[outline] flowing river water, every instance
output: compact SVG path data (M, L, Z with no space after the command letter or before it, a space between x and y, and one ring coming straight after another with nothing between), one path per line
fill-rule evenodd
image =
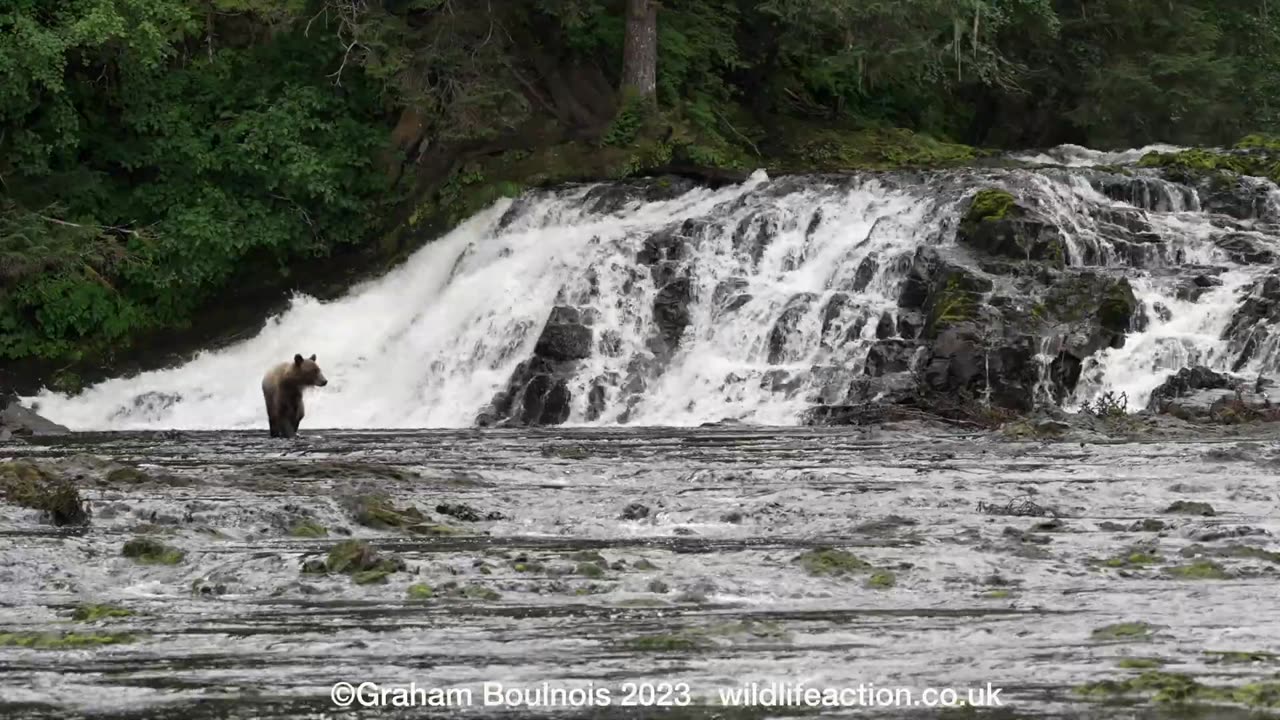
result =
M31 510L0 504L0 717L134 719L413 717L1166 717L1167 705L1119 703L1080 690L1091 683L1137 677L1149 666L1251 699L1275 692L1280 606L1276 601L1280 445L1274 437L1133 444L1016 442L907 427L833 430L742 427L309 432L292 444L241 431L91 433L0 449L0 459L34 462L76 476L94 517L84 530L52 530ZM769 706L761 688L800 684L809 689L906 688L921 704L926 689L998 689L999 708ZM404 568L367 585L339 573L306 573L302 567L347 538L363 540ZM124 544L143 531L185 554L176 564L142 564L121 555ZM422 511L412 529L360 520L357 498L379 494L398 512ZM329 695L339 681L389 688L385 706L341 709ZM412 686L427 700L432 689L451 689L454 707L395 707L396 689ZM86 623L71 617L85 603L131 612ZM94 638L99 644L16 643L31 636ZM1220 705L1199 717L1247 717L1247 711ZM589 690L594 703L544 693ZM756 696L721 696L756 682Z

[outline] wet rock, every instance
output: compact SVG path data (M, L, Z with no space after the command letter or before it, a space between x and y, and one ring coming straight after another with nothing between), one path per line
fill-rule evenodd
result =
M566 368L563 362L554 362L542 357L535 357L521 363L513 372L506 389L498 393L488 406L477 415L476 423L481 426L508 423L520 425L559 425L570 417L572 395L568 387L568 378L574 374L573 368Z
M41 437L65 435L72 432L67 428L42 417L32 410L21 405L12 393L5 397L0 396L0 429L8 433L10 437Z
M1274 265L1277 261L1277 255L1260 236L1244 233L1230 233L1213 237L1213 244L1224 251L1233 262L1246 265Z
M568 361L586 359L592 355L593 337L592 330L583 323L581 314L577 309L558 305L553 310L535 346L535 355L553 361Z
M972 200L968 210L958 226L956 237L959 242L989 255L1047 263L1052 266L1063 267L1066 263L1066 242L1060 230L1050 222L1026 206L1021 204L1008 192L996 189L978 191Z
M184 552L152 538L142 537L135 537L124 544L121 551L122 555L144 565L175 565L181 562L185 556Z
M9 503L40 511L42 520L57 526L81 526L89 523L90 515L87 501L82 500L75 482L60 473L29 461L19 461L0 463L0 498Z
M801 293L790 298L770 332L768 347L768 364L779 364L786 360L786 351L792 335L796 330L802 318L806 315L817 296L811 293Z
M1163 511L1168 514L1182 514L1206 516L1214 516L1216 513L1213 507L1207 503L1195 501L1186 501L1180 500L1174 502Z
M679 278L661 287L655 297L653 309L655 323L659 332L659 338L662 342L661 348L667 356L671 355L679 345L685 330L691 321L690 306L692 302L692 282L687 278Z
M472 507L461 503L441 503L436 506L435 511L440 514L450 516L465 522L493 521L506 519L505 515L496 511L492 511L483 515Z
M1224 373L1220 373L1201 366L1194 366L1180 370L1157 387L1152 393L1147 409L1153 412L1165 412L1171 402L1202 390L1220 390L1233 389L1241 380Z
M915 342L903 340L884 340L871 347L864 364L864 373L872 377L879 377L888 373L904 372L911 369L912 359L918 346Z
M649 507L640 503L631 503L625 507L619 517L625 520L640 520L648 517L651 511Z
M408 569L403 560L396 556L381 555L366 542L355 540L348 540L337 544L330 551L324 561L324 572L350 575L353 583L362 585L366 584L385 583L388 575ZM310 572L317 572L318 566L312 564ZM308 571L305 565L304 572Z

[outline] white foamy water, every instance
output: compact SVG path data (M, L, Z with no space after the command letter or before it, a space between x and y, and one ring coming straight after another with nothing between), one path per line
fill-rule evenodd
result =
M1072 144L1064 144L1050 149L1039 152L1016 153L1009 155L1012 159L1036 165L1055 165L1071 167L1087 167L1107 165L1120 165L1133 163L1150 152L1170 153L1185 150L1185 147L1163 144L1152 144L1139 148L1120 151L1100 151Z
M768 178L760 171L742 186L697 190L657 202L610 200L608 187L584 186L501 201L413 255L404 265L330 303L300 296L256 337L200 356L179 367L101 383L72 398L46 391L32 399L43 414L74 429L266 429L260 378L272 364L315 352L329 386L308 391L303 432L323 428L470 427L530 355L554 307L575 307L592 327L590 356L576 365L567 382L572 397L569 424L693 425L730 418L754 424L793 425L813 403L846 403L867 374L868 352L879 343L912 341L920 319L897 305L912 258L920 247L936 246L959 262L975 266L978 256L955 246L954 228L968 196L982 187L1003 186L1045 214L1066 234L1068 264L1129 276L1151 322L1119 348L1089 358L1072 403L1111 389L1125 390L1134 409L1166 375L1194 362L1225 370L1232 362L1223 333L1243 293L1266 268L1234 265L1213 240L1225 232L1169 182L1147 177L1132 202L1108 199L1082 171L1050 169L977 171L836 179ZM688 320L673 355L655 343L664 321L654 313L662 281L686 279ZM1178 266L1225 266L1221 287L1211 288L1196 303L1178 299ZM1117 212L1138 214L1160 241L1118 241L1110 224ZM1044 338L1039 397L1048 397L1045 375L1054 338ZM662 271L647 264L670 252Z

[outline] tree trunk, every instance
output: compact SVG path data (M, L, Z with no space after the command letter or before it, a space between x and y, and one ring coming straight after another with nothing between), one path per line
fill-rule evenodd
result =
M657 16L658 4L657 0L627 0L627 10L624 49L622 89L632 88L642 99L651 99L656 93L657 34Z

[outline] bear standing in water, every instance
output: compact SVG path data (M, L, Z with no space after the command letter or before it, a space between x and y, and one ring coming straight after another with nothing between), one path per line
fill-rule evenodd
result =
M326 385L327 381L318 365L314 354L305 360L300 354L296 354L292 362L280 363L268 371L261 382L268 416L271 437L295 438L301 420L305 416L302 395L304 388L311 386L321 387Z

